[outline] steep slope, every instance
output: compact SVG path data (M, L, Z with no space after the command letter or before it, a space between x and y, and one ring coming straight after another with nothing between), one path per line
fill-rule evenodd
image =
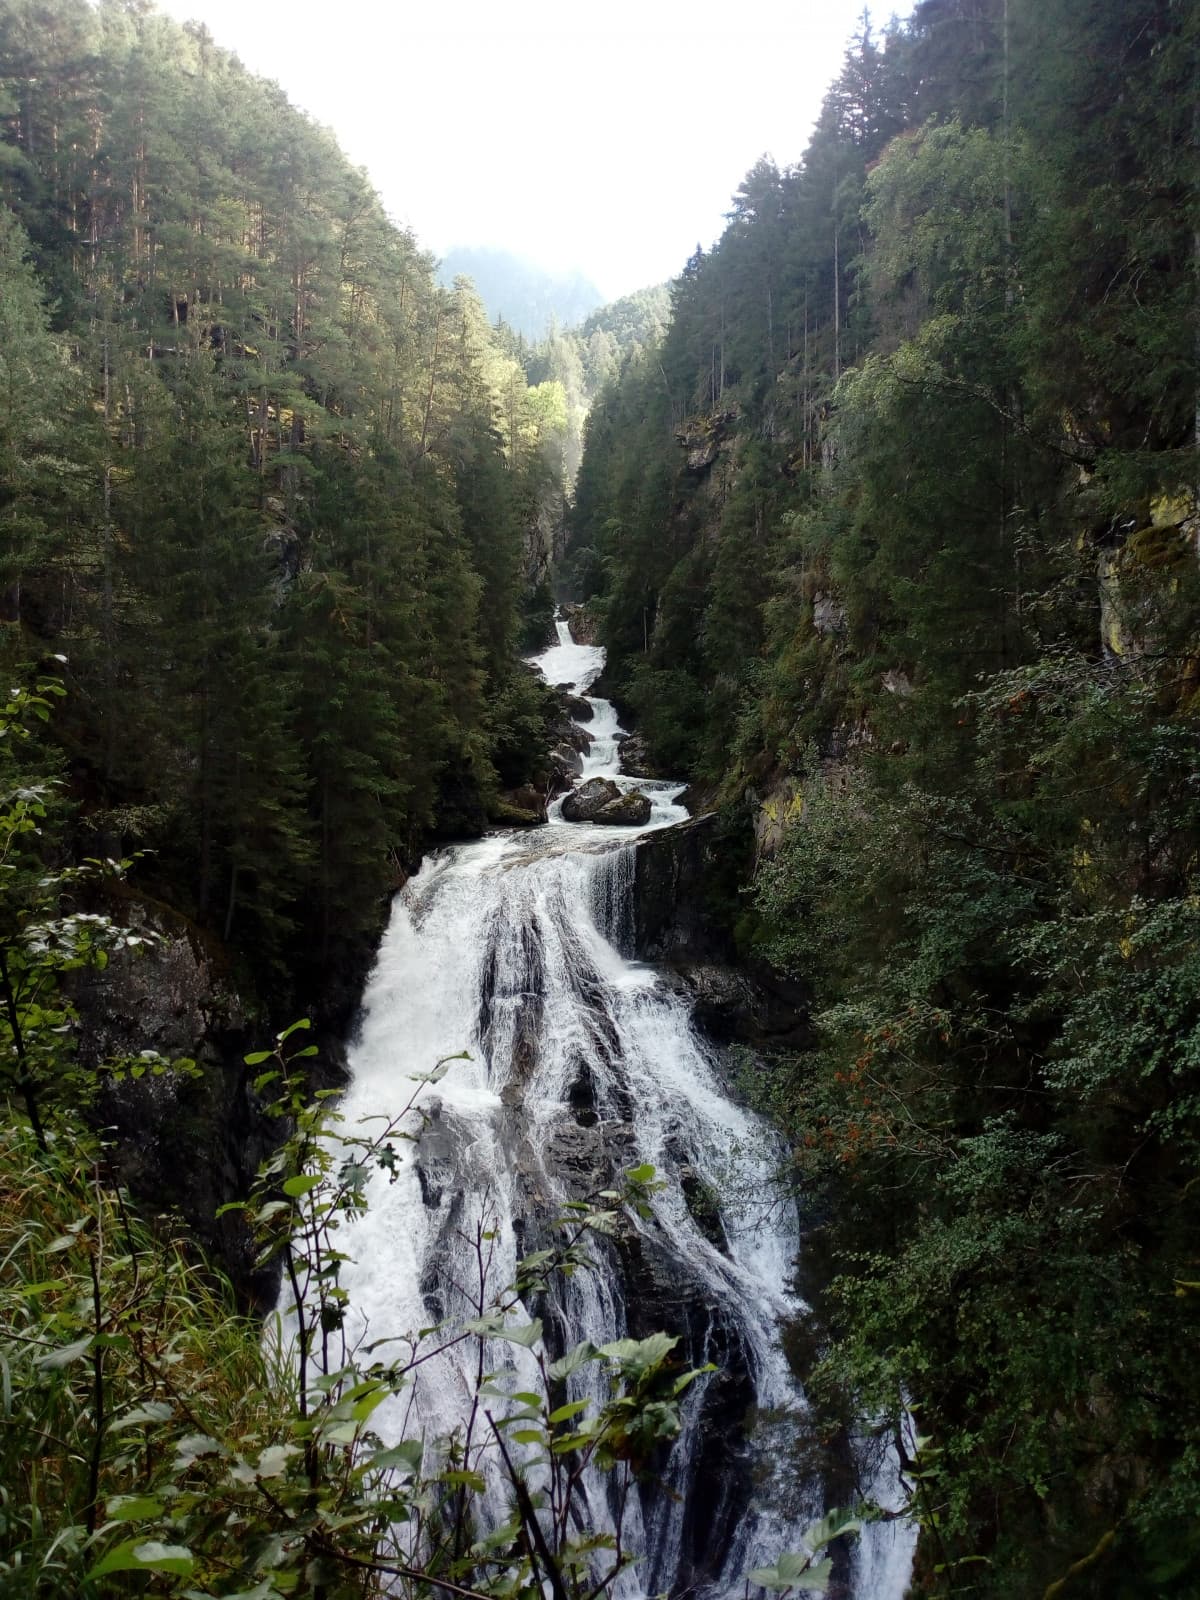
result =
M590 415L571 543L609 654L611 685L659 762L689 771L723 805L726 872L753 893L727 897L743 949L769 957L812 990L818 1047L778 1062L765 1090L791 1140L797 1182L828 1223L806 1263L815 1319L796 1341L819 1361L812 1385L837 1412L848 1396L897 1420L906 1397L931 1444L914 1494L924 1525L922 1593L970 1579L977 1594L1043 1593L1068 1575L1080 1594L1193 1593L1200 1551L1179 1510L1194 1500L1200 1389L1173 1354L1189 1339L1197 1197L1196 1007L1197 513L1194 71L1200 50L1195 9L1151 0L1079 10L1056 0L925 0L888 39L855 41L802 163L782 173L763 161L746 177L719 245L691 260L673 287L672 321L660 347L604 392Z
M3 582L10 658L61 653L70 692L60 725L71 760L81 854L149 852L138 881L229 952L248 994L268 994L278 1011L354 993L392 882L429 834L479 831L498 784L526 777L544 709L538 688L512 661L541 550L543 503L562 503L560 421L529 393L520 365L497 348L474 293L437 287L431 258L389 221L362 174L272 83L252 77L199 26L181 27L147 8L69 0L17 0L0 14L0 246L6 383Z

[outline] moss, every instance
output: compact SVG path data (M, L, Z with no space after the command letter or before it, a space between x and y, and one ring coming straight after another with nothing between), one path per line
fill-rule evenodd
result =
M1181 563L1189 556L1190 542L1177 524L1156 522L1135 532L1129 536L1119 558L1119 568L1128 571L1131 567L1152 568L1165 568Z

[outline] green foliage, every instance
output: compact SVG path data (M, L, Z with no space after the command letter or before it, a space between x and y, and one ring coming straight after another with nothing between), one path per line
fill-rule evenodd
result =
M620 1512L607 1533L580 1516L583 1472L593 1466L616 1477L615 1505L625 1505L631 1481L679 1431L679 1399L699 1373L680 1369L668 1336L576 1347L553 1360L522 1304L562 1274L589 1270L588 1238L613 1229L626 1203L645 1211L654 1169L632 1170L623 1189L571 1204L557 1222L555 1243L520 1262L512 1285L493 1284L486 1218L478 1224L479 1287L473 1316L385 1342L392 1355L348 1343L338 1226L363 1211L371 1173L394 1171L405 1115L448 1063L417 1077L409 1106L388 1126L369 1133L346 1127L327 1096L307 1101L300 1067L314 1052L305 1020L280 1033L275 1048L246 1057L286 1134L244 1206L264 1261L282 1261L287 1311L262 1338L176 1240L149 1232L103 1176L101 1151L66 1118L44 1150L17 1124L0 1140L1 1248L7 1268L0 1298L0 1356L6 1425L1 1440L0 1569L7 1594L100 1596L121 1593L128 1572L144 1573L153 1593L286 1596L317 1586L327 1595L462 1593L511 1597L547 1586L563 1600L606 1592L631 1561ZM480 1351L474 1399L452 1439L383 1438L376 1417L430 1357L467 1341ZM537 1390L514 1392L512 1373L489 1370L483 1356L496 1339L530 1350L538 1373ZM479 1499L493 1470L508 1484L509 1508L495 1527L483 1522ZM582 1390L571 1380L590 1367L602 1378Z
M826 1219L806 1242L809 1347L817 1350L816 1397L835 1416L915 1412L926 1439L909 1477L922 1524L917 1593L1127 1595L1193 1593L1199 1552L1182 1506L1194 1495L1200 1390L1180 1352L1192 1337L1197 1181L1196 681L1197 359L1196 7L1150 1L1092 7L1085 24L1067 0L922 0L880 48L863 26L828 97L804 160L785 173L758 162L734 198L725 235L689 261L672 288L672 318L659 351L605 391L590 419L572 530L575 564L595 592L612 673L658 757L703 779L759 849L744 940L813 991L816 1047L753 1079L788 1135L808 1214Z
M533 385L491 332L470 287L439 288L432 266L324 132L199 31L140 7L55 1L7 8L0 22L0 525L0 616L23 634L22 654L63 653L74 694L60 728L102 855L153 851L143 875L151 892L231 948L242 990L290 1008L289 993L345 984L377 930L385 888L456 795L451 828L482 817L493 784L494 704L503 698L527 589L542 581L566 473L564 395L554 381Z

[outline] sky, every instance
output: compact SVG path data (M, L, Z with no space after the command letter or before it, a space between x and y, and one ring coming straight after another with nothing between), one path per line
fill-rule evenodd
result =
M862 12L863 0L611 0L585 6L577 0L427 0L291 0L283 9L249 0L158 0L177 19L197 18L251 69L278 80L292 101L332 128L352 161L366 168L393 218L412 227L421 245L440 254L459 244L508 249L552 271L581 270L609 299L676 275L698 242L706 247L720 234L731 197L748 168L765 152L783 166L801 157L823 97Z

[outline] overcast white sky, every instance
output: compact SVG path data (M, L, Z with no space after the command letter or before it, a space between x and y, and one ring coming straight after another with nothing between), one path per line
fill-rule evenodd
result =
M579 267L611 298L676 274L697 242L711 244L742 175L765 150L783 166L801 156L821 101L863 8L863 0L611 0L587 7L564 0L401 0L291 0L283 8L250 0L158 0L176 18L198 18L251 69L277 79L293 101L333 128L352 160L366 167L394 217L411 225L422 245L440 253L455 245L487 245L513 250L552 270ZM873 6L875 18L908 13L910 0Z

